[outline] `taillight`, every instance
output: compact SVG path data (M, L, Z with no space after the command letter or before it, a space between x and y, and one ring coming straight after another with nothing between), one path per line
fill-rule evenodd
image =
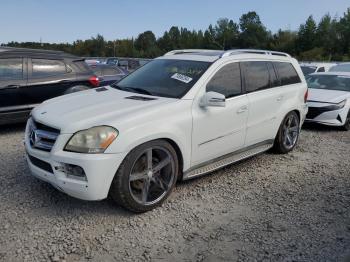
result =
M304 103L306 103L308 98L308 89L307 89L304 95Z
M89 82L95 87L98 87L99 85L99 81L98 77L94 76L93 76L89 78Z

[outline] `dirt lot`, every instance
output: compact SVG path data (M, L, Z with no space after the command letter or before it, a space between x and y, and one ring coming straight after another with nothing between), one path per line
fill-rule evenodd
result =
M99 202L86 202L74 199L37 180L30 175L24 159L24 149L22 143L23 125L2 128L0 134L0 261L86 261L291 261L344 261L350 254L350 133L316 126L310 126L303 130L299 144L294 152L284 156L267 153L229 167L202 178L179 184L168 201L161 207L147 214L135 215L118 207L110 200Z

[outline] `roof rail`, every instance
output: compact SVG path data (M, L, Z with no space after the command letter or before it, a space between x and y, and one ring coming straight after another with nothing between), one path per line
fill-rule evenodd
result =
M282 56L286 57L290 57L290 55L286 53L275 51L264 50L254 49L234 49L232 50L228 50L223 53L220 57L225 57L238 54L245 54L243 53L250 54L256 54L269 55Z
M163 55L165 56L181 54L192 53L204 53L217 52L221 50L217 50L201 49L183 49L179 50L174 50L170 51Z
M21 48L16 47L0 46L0 52L9 52L13 51L18 52L33 52L48 53L52 53L59 54L64 53L64 51L54 50L39 49Z

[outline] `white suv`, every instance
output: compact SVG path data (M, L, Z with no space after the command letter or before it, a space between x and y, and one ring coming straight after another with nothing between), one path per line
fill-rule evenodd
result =
M280 153L287 153L295 147L306 112L307 86L298 62L287 54L273 51L245 50L218 51L213 50L176 50L152 61L113 85L63 96L45 102L33 110L26 128L25 145L29 167L34 176L48 182L58 189L74 197L86 200L100 200L106 198L109 194L122 206L135 212L147 211L162 203L169 195L177 180L193 178L273 148Z

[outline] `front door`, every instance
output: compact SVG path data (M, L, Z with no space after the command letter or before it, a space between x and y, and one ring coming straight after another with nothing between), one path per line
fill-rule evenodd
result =
M225 107L201 107L198 102L194 102L192 110L193 118L192 149L192 167L240 149L244 146L246 128L246 124L248 113L248 98L242 91L240 68L239 63L231 63L220 67L206 85L206 92L213 91L225 95L226 99L226 103Z

